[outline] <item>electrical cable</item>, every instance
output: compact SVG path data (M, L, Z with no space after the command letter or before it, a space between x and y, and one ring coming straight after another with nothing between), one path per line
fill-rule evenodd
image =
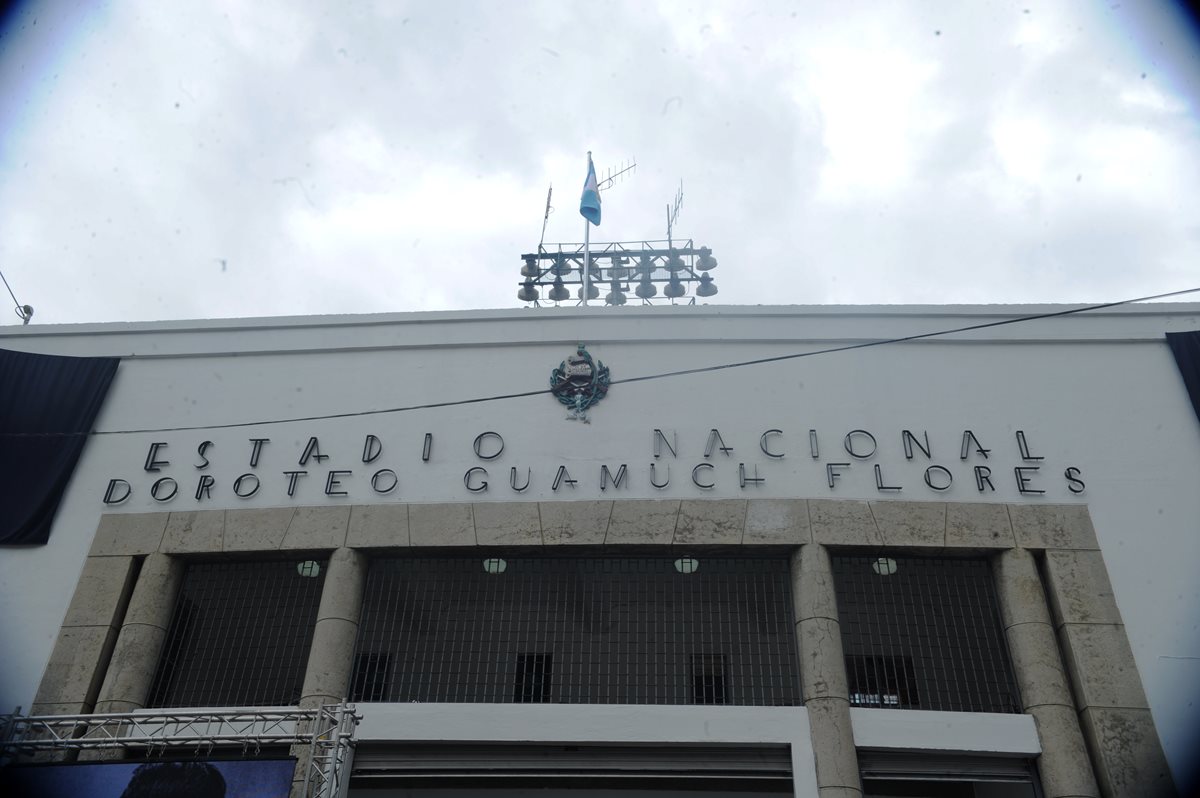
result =
M1 269L0 272L0 277L14 302L14 307L18 316L24 319L26 318L23 311L23 307L15 295Z
M1200 287L1046 313L1035 314L893 338L875 340L816 350L679 370L612 380L610 385L641 382L772 363L946 336L966 332L1103 310L1131 304L1200 292ZM189 426L95 431L84 433L0 433L0 437L58 437L161 433L219 429L226 429L371 416L469 405L549 394L550 388L536 390L389 408L299 417Z

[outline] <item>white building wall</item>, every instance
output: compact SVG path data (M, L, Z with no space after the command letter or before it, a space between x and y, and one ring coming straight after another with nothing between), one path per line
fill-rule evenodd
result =
M21 611L6 614L0 658L0 706L30 705L101 513L393 502L532 501L637 498L840 498L1088 504L1166 754L1178 777L1195 749L1195 700L1200 692L1200 591L1193 574L1200 557L1200 429L1162 333L1200 329L1200 305L1152 305L1004 326L954 336L622 384L626 379L912 335L1062 308L1029 307L695 308L585 309L17 328L0 331L0 348L73 355L113 355L125 357L96 427L100 431L173 428L168 431L96 435L86 448L46 546L0 550L0 601ZM565 410L547 394L373 415L207 430L174 428L341 414L538 391L578 340L611 369L615 384L586 424L565 420ZM850 430L869 430L879 447L869 458L854 458L843 445ZM475 456L473 440L489 430L504 437L504 453L489 462ZM111 478L127 479L134 491L129 501L107 509L101 500ZM933 457L904 457L901 433L928 433ZM152 481L165 475L179 482L179 495L162 505L149 498ZM386 496L373 493L369 475L382 468L395 470L400 486ZM250 471L263 481L257 496L234 497L233 481ZM934 463L954 477L949 490L933 491L923 477ZM991 455L959 458L964 429L971 430ZM653 457L655 428L678 441L676 456ZM487 492L468 492L463 475L472 467L487 468ZM142 469L153 441L170 465L151 475ZM615 472L624 463L628 481L601 491L601 465ZM375 434L384 446L377 462L362 463L364 437ZM297 463L313 435L327 461ZM978 491L973 468L988 466L995 490ZM350 470L339 478L345 497L325 493L330 470ZM251 438L269 438L256 469L249 466ZM1013 470L1030 467L1028 486L1046 493L1021 494ZM703 456L712 429L732 451ZM512 467L532 479L523 493L508 486ZM308 470L289 499L285 471ZM211 498L195 499L198 480L213 478ZM651 462L660 484L669 465L670 485L662 490L650 485ZM209 467L199 470L196 449L207 439ZM1063 473L1072 466L1086 487L1081 494ZM552 484L561 465L579 482ZM430 460L421 460L425 433L434 435ZM766 481L739 485L739 463L748 474ZM767 445L779 460L760 450L761 435L776 428ZM841 473L831 490L826 467L833 462ZM817 431L818 458L811 455L809 430ZM1023 459L1016 432L1026 439L1031 460ZM876 464L886 484L901 491L878 490ZM856 434L857 452L867 453L868 439Z

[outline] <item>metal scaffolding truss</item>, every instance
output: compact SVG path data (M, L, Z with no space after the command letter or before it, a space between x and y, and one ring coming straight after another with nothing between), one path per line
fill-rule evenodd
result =
M74 715L25 716L15 714L0 717L0 768L35 753L124 749L161 756L186 750L199 751L237 746L247 754L268 746L307 746L307 751L295 751L301 761L308 760L304 772L304 795L313 798L338 798L347 792L352 761L355 729L361 718L350 704L325 705L317 709L258 709L203 711L194 710Z

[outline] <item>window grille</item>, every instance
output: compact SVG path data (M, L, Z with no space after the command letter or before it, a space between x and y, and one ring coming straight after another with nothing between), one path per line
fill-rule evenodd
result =
M1020 712L1018 696L1004 639L990 565L986 559L948 559L904 557L889 553L885 556L833 556L833 564L851 706L1010 713Z
M569 554L532 554L527 551L463 555L434 554L373 560L367 580L351 698L360 701L791 705L800 703L787 556L696 556L694 572L676 567L677 554L625 556L607 552L581 556L577 549Z
M151 692L150 707L290 706L299 701L325 574L324 560L283 560L275 561L203 562L188 564Z

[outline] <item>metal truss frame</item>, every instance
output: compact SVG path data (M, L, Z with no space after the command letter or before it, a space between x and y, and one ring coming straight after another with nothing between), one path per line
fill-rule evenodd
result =
M198 750L239 745L244 752L274 745L307 746L307 752L298 752L301 761L307 756L302 794L311 798L341 798L348 790L353 754L355 729L361 718L350 704L329 704L316 709L264 709L153 711L126 713L26 716L15 713L0 717L0 768L21 757L50 752L135 749L159 756L187 748Z

